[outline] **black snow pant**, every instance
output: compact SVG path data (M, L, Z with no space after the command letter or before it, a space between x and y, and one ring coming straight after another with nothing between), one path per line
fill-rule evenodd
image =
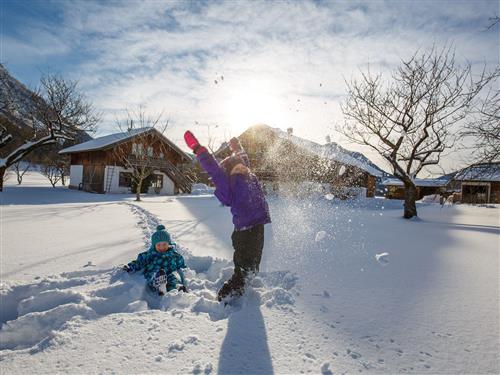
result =
M259 271L259 267L261 260L264 243L264 224L259 224L247 230L239 231L235 230L232 234L232 244L235 251L233 256L234 268L234 272L230 280L225 283L218 294L218 299L220 300L232 293L242 294L245 283L245 279L250 275L255 274Z

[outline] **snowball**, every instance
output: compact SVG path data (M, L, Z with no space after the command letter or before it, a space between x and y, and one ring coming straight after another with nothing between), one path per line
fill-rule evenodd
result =
M318 232L317 233L315 239L316 242L319 242L326 238L326 232L324 231L320 231Z
M344 165L342 165L339 171L339 176L342 176L346 171L346 169Z
M328 200L332 200L334 199L334 195L330 193L329 193L325 195L325 198Z
M375 256L376 261L383 265L387 265L389 262L387 258L389 254L390 253L384 252L383 253L377 254Z

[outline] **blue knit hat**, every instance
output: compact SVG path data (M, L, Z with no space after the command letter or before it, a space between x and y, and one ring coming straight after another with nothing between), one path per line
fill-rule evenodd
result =
M157 243L162 242L167 242L171 245L171 239L169 234L166 230L164 225L158 225L156 229L156 232L153 233L151 240L152 246L155 247Z

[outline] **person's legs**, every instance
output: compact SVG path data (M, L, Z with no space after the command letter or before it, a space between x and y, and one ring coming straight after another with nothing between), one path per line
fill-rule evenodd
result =
M232 243L235 250L233 257L234 267L234 272L230 280L224 284L218 294L219 300L234 292L241 295L245 284L245 280L249 273L255 274L258 272L262 254L264 239L264 225L258 225L250 229L243 231L234 231L232 235Z

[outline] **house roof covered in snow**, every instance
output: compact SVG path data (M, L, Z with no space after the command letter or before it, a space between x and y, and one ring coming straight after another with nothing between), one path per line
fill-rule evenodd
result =
M441 179L415 179L414 182L416 186L421 187L442 187L447 185L448 181L449 180ZM401 180L394 178L389 178L382 181L382 185L389 186L403 186L403 182Z
M363 155L359 153L346 150L340 146L333 142L322 145L312 141L295 136L278 128L274 128L264 124L258 124L246 130L245 132L255 127L262 127L273 132L281 139L289 141L297 146L310 152L322 158L331 160L357 167L376 177L381 177L385 174L381 169L377 167ZM229 147L229 142L224 142L214 154L219 154ZM358 157L352 156L357 155Z
M332 160L360 168L361 169L376 177L383 177L383 172L379 169L374 167L365 162L354 157L348 154L346 150L333 142L322 145L312 141L301 138L277 128L271 128L278 137L290 141L296 145L307 150L312 153L322 158Z
M481 181L500 182L500 162L494 162L490 163L485 163L473 165L463 169L455 175L454 179L460 181Z
M147 128L142 128L130 130L130 131L112 134L101 137L82 143L64 149L59 152L61 154L68 154L82 152L87 152L104 150L112 147L118 144L129 140L141 134L149 132L156 132L173 148L187 160L192 160L188 155L156 129L152 127L145 127Z

